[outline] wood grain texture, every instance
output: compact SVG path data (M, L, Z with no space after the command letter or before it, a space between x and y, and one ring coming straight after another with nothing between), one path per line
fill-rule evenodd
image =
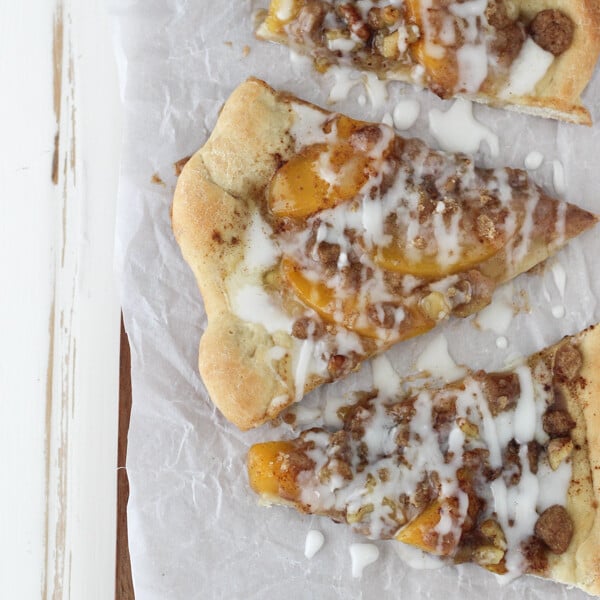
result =
M127 513L127 504L129 496L129 483L126 468L126 461L129 423L132 403L130 348L128 338L121 319L119 397L119 430L117 476L117 531L115 600L133 600L135 596L133 585L128 542Z

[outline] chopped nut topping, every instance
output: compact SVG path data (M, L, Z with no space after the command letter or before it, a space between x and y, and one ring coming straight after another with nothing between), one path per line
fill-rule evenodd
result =
M495 565L499 564L504 557L504 551L492 545L487 545L477 548L473 553L473 560L477 563L482 566Z
M492 519L488 519L480 525L480 532L484 535L491 541L493 546L502 550L506 550L507 546L506 539L503 531L498 522Z
M555 438L550 441L548 445L548 458L550 466L554 470L558 469L561 463L568 458L573 453L574 445L571 439L566 437L561 437L559 438Z
M421 300L420 305L425 314L431 319L437 321L447 316L450 312L450 308L444 296L441 292L432 292Z
M465 435L470 438L479 438L479 428L473 423L464 418L458 418L457 421L458 426Z
M340 16L347 24L351 32L364 42L368 41L371 35L370 27L363 21L356 7L351 4L341 4L337 9Z

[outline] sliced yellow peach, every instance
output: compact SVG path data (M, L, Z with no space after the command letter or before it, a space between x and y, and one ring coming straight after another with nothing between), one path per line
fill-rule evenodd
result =
M406 252L406 242L395 239L390 245L374 249L372 253L375 263L384 269L425 278L435 278L442 277L459 272L465 271L481 263L495 255L504 246L504 239L500 236L493 241L487 242L474 241L471 246L462 248L459 256L451 263L440 263L437 259L437 254L428 254L413 248L410 253Z
M427 81L437 94L443 97L450 95L457 85L458 79L458 64L455 51L436 44L430 45L422 38L421 38L409 47L413 59L424 67ZM434 46L436 50L435 54L431 51Z
M369 124L340 116L325 125L325 133L330 133L335 126L336 140L329 144L315 144L305 148L278 169L271 180L268 191L269 206L274 215L278 217L304 218L321 210L331 208L356 196L372 174L377 170L377 161L383 158L387 150L379 157L369 157L365 151L354 147L350 142L350 135Z
M283 274L292 287L299 300L314 310L326 321L330 323L336 323L367 337L378 338L376 326L366 326L361 327L357 325L358 313L356 296L351 296L342 300L337 297L334 291L321 282L313 282L306 277L299 266L290 258L284 257L282 264Z
M292 501L300 495L296 481L297 471L290 467L289 455L294 452L294 447L291 443L283 441L275 441L253 445L248 452L247 465L250 485L255 492L261 495L281 497Z
M333 290L320 281L312 281L303 273L302 268L289 257L284 257L282 261L282 271L285 278L292 288L296 296L300 301L314 310L327 322L338 324L363 336L378 339L384 334L387 341L401 341L421 334L431 329L436 324L425 312L417 308L402 306L404 313L404 318L398 325L396 329L384 332L375 323L371 324L365 317L361 318L361 311L366 307L361 307L359 299L356 294L350 294L340 299ZM399 298L398 306L402 305Z
M319 176L319 158L326 149L325 145L313 145L296 155L279 168L271 181L268 192L269 202L271 210L275 216L299 218L305 217L317 211L331 206L329 191L330 185Z
M396 540L418 548L429 553L441 556L447 556L453 554L459 541L458 537L451 534L441 535L436 529L440 522L443 511L453 519L453 526L457 526L457 501L453 498L449 499L437 499L427 506L418 516L413 519L396 534Z
M435 39L427 39L433 37L425 35L425 28L423 24L421 0L405 0L408 18L417 25L421 32L421 37L409 46L412 59L424 67L428 82L433 85L436 92L443 96L450 93L456 86L458 79L458 64L455 51L438 44Z
M268 10L268 14L265 20L266 27L273 33L281 33L284 26L295 18L304 4L304 0L272 0Z

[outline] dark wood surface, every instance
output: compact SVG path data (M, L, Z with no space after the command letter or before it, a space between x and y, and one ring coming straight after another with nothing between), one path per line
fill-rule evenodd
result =
M119 412L119 429L117 483L117 536L116 559L116 577L115 600L134 600L135 596L133 587L128 542L127 517L127 503L129 495L129 485L126 468L127 441L132 399L130 369L130 351L128 339L121 320L120 359Z

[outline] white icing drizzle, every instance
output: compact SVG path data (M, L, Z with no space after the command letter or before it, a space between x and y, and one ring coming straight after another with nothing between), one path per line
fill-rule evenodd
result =
M529 368L525 366L520 366L516 370L519 380L521 393L518 405L515 411L515 419L514 430L516 442L523 444L534 439L536 423L536 416L534 392L534 388L531 373Z
M379 355L371 361L373 384L373 388L378 390L380 394L386 397L393 397L400 393L401 382L399 376L393 367L386 355Z
M551 270L555 284L560 295L563 299L565 294L566 282L567 274L565 269L561 263L557 261L554 261L551 267Z
M337 38L328 40L328 48L333 51L350 52L357 46L357 42L351 39L341 37Z
M553 166L553 185L556 193L563 196L566 190L565 173L564 168L562 164L559 160L555 159L552 164Z
M491 303L477 314L475 318L475 322L482 330L489 330L499 335L505 334L514 316L513 295L513 285L510 282L495 292Z
M312 340L306 339L301 343L299 352L295 353L294 380L296 388L295 391L295 400L297 401L301 400L304 394L305 386L308 378L311 372L311 364L313 360L315 344Z
M379 557L379 548L373 544L353 543L350 547L350 552L352 564L352 574L353 578L361 578L364 570L367 566L375 562Z
M456 16L463 18L482 16L487 8L488 0L470 0L462 3L456 2L452 3L449 8L450 12Z
M328 71L335 79L330 91L328 101L331 103L335 103L346 99L351 89L362 82L355 71L349 67L337 66L332 66Z
M285 313L283 309L277 306L275 297L270 295L259 285L246 284L236 290L232 290L229 295L231 303L232 311L241 319L248 322L261 325L270 333L274 333L278 331L283 331L287 333L291 333L293 322L289 315Z
M496 346L500 349L506 349L508 346L508 339L504 336L499 336L496 340Z
M381 108L384 104L388 97L387 82L388 81L379 79L375 73L364 73L363 78L366 90L372 105L376 109Z
M440 377L447 381L453 381L465 376L466 372L464 368L457 365L450 355L448 348L448 342L446 338L442 333L433 338L417 358L416 366L418 371L424 371L435 377Z
M464 98L457 98L450 109L444 113L436 108L429 111L429 126L432 134L442 149L448 152L463 152L469 154L475 154L483 141L487 143L492 156L497 156L499 152L499 145L498 136L474 118L473 114L472 103Z
M393 124L396 129L403 130L408 129L414 125L418 118L420 111L420 104L418 100L413 98L404 98L397 102L392 114L393 118Z
M538 82L543 78L554 59L554 55L538 46L529 36L524 43L519 54L512 64L509 73L509 80L505 88L502 92L502 96L508 99L512 96L522 96L533 92Z
M535 170L539 168L542 164L544 160L544 155L538 151L532 151L527 154L524 160L524 165L527 170Z
M486 46L483 42L476 44L464 44L458 49L456 53L459 69L459 79L458 88L466 92L475 93L488 76L488 58Z
M562 305L556 305L552 307L552 313L553 317L557 319L561 319L565 317L566 311L565 307Z
M304 554L307 559L312 559L321 549L324 544L325 540L324 536L322 532L318 530L309 530L306 537Z
M273 233L271 227L262 219L258 213L255 213L246 234L245 249L245 266L250 270L264 270L276 264L280 257L281 253L273 238Z
M383 116L381 120L381 122L389 127L393 127L394 125L394 121L392 115L388 112L386 112Z

